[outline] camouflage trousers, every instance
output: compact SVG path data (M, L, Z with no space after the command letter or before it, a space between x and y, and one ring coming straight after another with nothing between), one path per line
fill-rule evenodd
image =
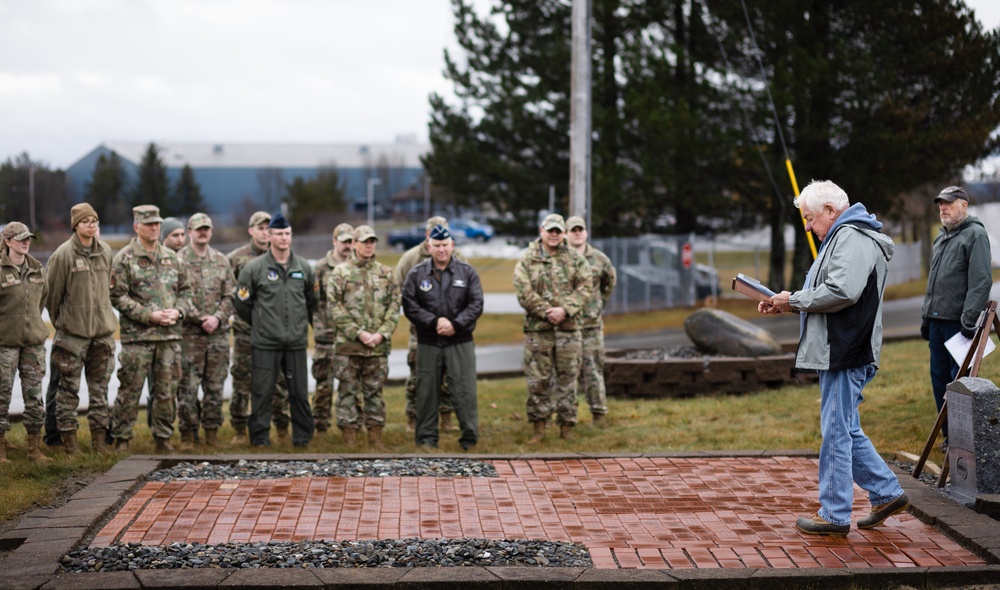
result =
M243 430L247 428L250 414L250 393L252 370L252 355L251 334L233 331L233 343L231 373L233 390L230 402L230 420L232 427L236 430ZM283 375L279 374L277 379L275 391L272 401L272 418L274 425L281 429L287 429L290 423L288 393Z
M312 404L315 430L325 431L329 429L332 414L334 378L331 371L334 355L334 345L330 343L316 343L311 368L311 373L316 382L316 388Z
M213 334L185 334L182 346L183 355L181 380L177 392L177 400L178 428L181 432L198 430L199 424L206 429L218 429L223 423L222 411L224 383L228 374L230 349L228 333L222 332ZM200 403L198 397L199 385L202 391L202 399Z
M78 427L78 411L80 400L81 375L85 372L87 383L89 401L87 415L90 430L108 429L111 423L108 402L108 384L115 367L114 353L115 347L113 336L96 339L81 338L57 331L53 342L50 360L56 369L50 379L58 372L58 387L56 392L55 407L57 428L59 432L75 432Z
M414 325L411 324L408 345L407 361L409 373L405 383L405 411L408 419L415 419L417 415L416 407L417 387L417 348L418 344ZM454 411L454 405L447 384L447 379L443 375L440 389L439 412L444 413Z
M605 384L603 375L605 360L603 332L603 327L582 329L582 352L578 383L578 394L584 395L592 416L606 415L608 413Z
M20 376L22 397L24 406L23 421L27 433L39 433L44 423L44 404L41 385L45 369L45 345L41 344L27 347L0 347L0 437L10 429L8 418L12 396L15 373Z
M150 376L149 411L152 418L151 431L156 438L170 438L173 433L173 424L176 414L176 393L181 375L181 341L123 343L118 360L119 368L117 373L120 386L112 412L112 436L117 439L130 440L133 436L133 429L138 413L138 404L145 379Z
M339 382L336 409L337 425L339 429L379 426L384 426L386 413L382 389L388 375L388 357L384 356L363 357L359 356L335 355L333 363L333 373Z
M582 350L581 331L555 331L553 332L525 332L524 360L523 367L526 376L528 395L526 406L527 416L530 422L547 421L552 413L555 412L557 425L575 425L577 421L577 384Z

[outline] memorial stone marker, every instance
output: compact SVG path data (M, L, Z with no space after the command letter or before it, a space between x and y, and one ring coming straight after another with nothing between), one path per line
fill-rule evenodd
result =
M951 493L959 500L966 503L974 503L978 495L1000 493L1000 388L987 379L975 377L964 377L947 386L948 427L949 431L949 466L951 478Z

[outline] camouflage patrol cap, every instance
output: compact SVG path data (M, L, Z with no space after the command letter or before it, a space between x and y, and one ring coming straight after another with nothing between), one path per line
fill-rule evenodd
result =
M448 227L448 222L446 218L439 216L433 216L426 221L425 231L429 233L437 226L442 226L446 228Z
M566 226L569 231L575 228L579 227L585 230L587 229L586 223L584 219L580 216L571 216L566 222Z
M565 233L566 227L564 219L560 214L549 214L544 218L541 228L546 231L557 228Z
M361 225L354 229L353 234L353 239L355 243L365 241L372 238L378 240L378 237L375 231L369 225Z
M344 242L353 240L354 227L347 223L341 223L334 228L333 233L333 239L340 242Z
M140 205L132 208L135 223L140 223L144 224L153 223L162 223L163 219L160 215L159 207L152 205Z
M203 227L213 228L213 223L211 219L207 214L199 212L191 216L187 225L189 231Z
M2 239L13 239L17 241L22 241L27 239L36 237L24 223L14 221L9 223L3 228L2 235Z
M250 216L248 227L254 227L262 223L269 223L272 217L271 217L270 213L263 211L257 211Z

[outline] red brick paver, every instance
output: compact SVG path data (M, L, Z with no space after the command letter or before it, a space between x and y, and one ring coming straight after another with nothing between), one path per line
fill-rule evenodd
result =
M225 543L230 542L465 537L577 541L589 547L596 568L801 568L816 567L849 568L981 565L985 562L909 514L896 515L876 530L853 529L845 539L802 535L793 528L794 518L815 512L817 461L803 458L773 457L769 458L663 458L494 461L499 478L384 477L380 478L299 478L260 480L184 481L146 484L95 537L93 546L106 546L115 542L163 545L175 542ZM855 511L859 517L868 512L865 492L855 487Z

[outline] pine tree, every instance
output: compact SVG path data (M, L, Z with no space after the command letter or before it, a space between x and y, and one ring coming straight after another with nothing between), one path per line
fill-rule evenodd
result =
M306 180L301 177L296 177L285 188L285 201L288 206L290 225L298 230L305 231L313 227L323 227L333 221L333 216L344 211L346 207L345 195L346 187L339 178L339 174L335 168L322 168L314 179Z
M154 143L150 143L140 163L138 173L138 179L132 191L132 206L143 205L154 205L160 208L161 216L165 217L173 214L170 207L170 188L165 164L159 156L159 149Z
M86 184L84 200L93 206L104 226L111 228L116 228L129 225L132 218L127 200L127 178L120 159L116 152L112 151L109 156L102 154L98 157L90 182Z
M175 185L172 201L170 207L170 215L186 217L198 212L204 212L204 199L200 186L197 181L193 170L189 164L185 164Z

